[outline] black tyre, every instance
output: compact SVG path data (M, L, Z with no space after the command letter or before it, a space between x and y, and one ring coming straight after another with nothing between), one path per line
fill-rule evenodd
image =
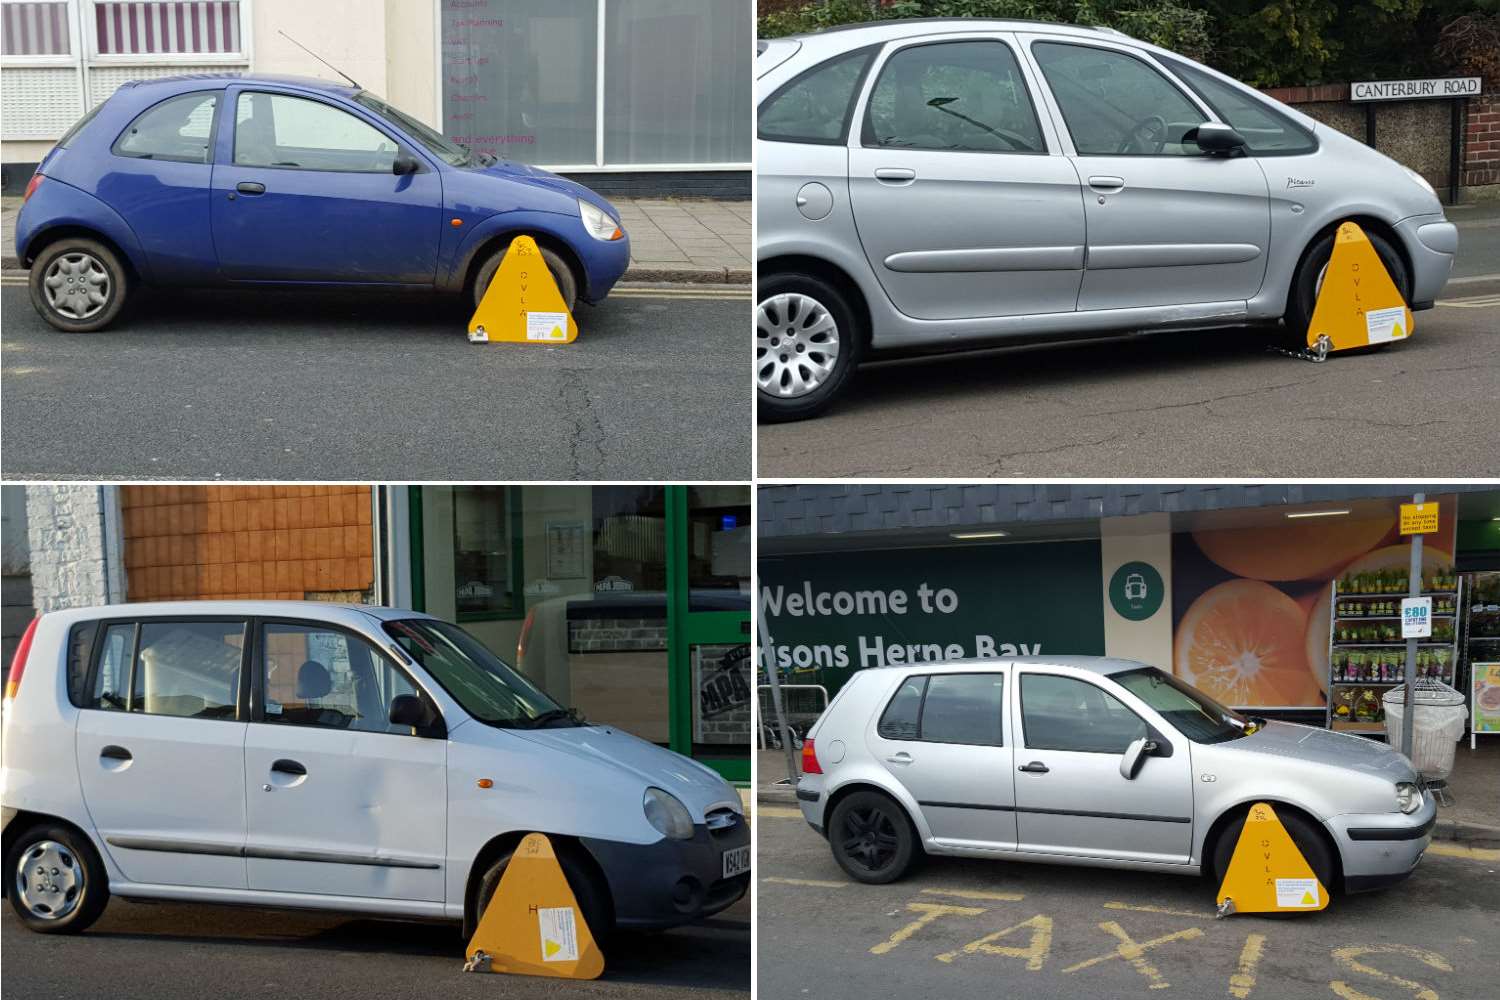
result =
M1277 812L1278 818L1320 882L1332 897L1341 891L1341 886L1335 884L1338 868L1332 848L1325 837L1311 822L1300 815L1282 810ZM1248 811L1234 819L1222 830L1213 848L1213 877L1215 888L1221 883L1226 872L1248 815Z
M832 811L828 827L828 838L836 861L845 872L858 881L870 884L891 883L907 874L919 854L916 832L901 806L884 794L871 791L856 791L839 801Z
M1289 349L1300 349L1306 346L1306 335L1311 322L1322 277L1332 255L1337 230L1322 234L1312 245L1293 280L1284 317L1284 335ZM1378 234L1366 231L1366 235L1391 277L1405 304L1410 305L1411 287L1409 274L1399 252L1386 240Z
M65 237L49 245L38 255L29 272L30 297L35 308L50 325L63 332L84 333L103 330L119 317L131 293L129 273L116 253L100 241L79 237Z
M572 270L559 254L544 246L538 246L541 254L569 312L575 308L577 301L577 280ZM495 275L509 247L508 243L495 251L485 262L477 274L472 291L473 306L477 308Z
M23 924L35 932L65 934L82 932L103 913L110 895L107 875L98 854L87 839L69 828L54 824L39 824L21 833L15 840L5 859L5 875L10 903Z
M769 423L805 419L821 414L845 390L862 353L863 331L854 311L841 291L822 279L807 275L782 273L762 277L758 283L757 334L755 366L759 417Z
M554 842L554 849L560 866L595 940L601 942L613 932L613 909L608 890L591 864L582 855L582 849L569 844ZM482 914L492 898L514 853L514 848L493 861L472 889L463 930L465 944L471 938Z

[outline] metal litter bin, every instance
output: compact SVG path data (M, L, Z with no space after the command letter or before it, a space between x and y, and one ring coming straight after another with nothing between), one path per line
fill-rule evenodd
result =
M1464 735L1467 719L1466 700L1458 690L1434 678L1417 678L1413 695L1413 715L1412 764L1429 784L1441 787L1452 771L1457 743ZM1397 685L1386 692L1383 699L1386 731L1389 744L1398 750L1402 747L1405 704L1405 685Z

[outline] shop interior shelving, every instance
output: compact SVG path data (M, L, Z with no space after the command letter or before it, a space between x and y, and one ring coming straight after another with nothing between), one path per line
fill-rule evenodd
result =
M1338 579L1330 582L1332 608L1329 643L1328 726L1334 730L1380 734L1385 729L1382 697L1385 691L1404 682L1406 642L1401 638L1400 601L1409 595L1406 573L1388 573L1377 576L1363 575L1357 579ZM1436 678L1453 685L1458 658L1458 613L1462 605L1462 582L1449 566L1424 573L1422 595L1433 599L1433 637L1418 642L1417 676Z

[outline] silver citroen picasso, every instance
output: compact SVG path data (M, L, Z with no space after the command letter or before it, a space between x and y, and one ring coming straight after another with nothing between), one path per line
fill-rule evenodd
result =
M756 370L761 417L794 420L821 412L846 386L854 368L870 351L928 352L980 344L1013 344L1167 329L1285 324L1274 336L1301 346L1339 223L1353 220L1362 226L1412 310L1429 309L1450 275L1458 236L1424 178L1349 137L1189 59L1113 31L1034 22L940 19L879 22L760 42L757 60L758 296Z
M829 841L836 862L859 882L884 883L900 878L924 853L1223 876L1251 804L1267 801L1329 893L1375 890L1409 876L1430 842L1437 806L1407 758L1384 745L1357 736L1242 716L1158 668L1127 660L1080 657L998 659L866 669L854 673L805 739L797 798L806 821Z

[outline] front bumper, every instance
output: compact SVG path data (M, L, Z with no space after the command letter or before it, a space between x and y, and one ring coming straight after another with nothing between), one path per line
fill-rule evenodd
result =
M750 845L750 829L743 817L732 828L713 831L698 823L692 839L681 841L664 838L652 844L642 845L582 837L582 843L603 869L613 899L616 927L639 929L659 929L677 926L714 915L743 897L750 886L750 872L723 878L723 852Z
M1327 824L1334 835L1341 855L1346 891L1355 892L1378 888L1398 882L1410 875L1430 843L1432 830L1436 821L1436 804L1431 792L1424 792L1422 807L1412 814L1390 813L1362 815L1349 814L1333 817Z
M1417 216L1403 220L1396 228L1405 246L1412 268L1412 301L1414 307L1429 306L1438 296L1451 275L1458 247L1457 228L1441 214Z

